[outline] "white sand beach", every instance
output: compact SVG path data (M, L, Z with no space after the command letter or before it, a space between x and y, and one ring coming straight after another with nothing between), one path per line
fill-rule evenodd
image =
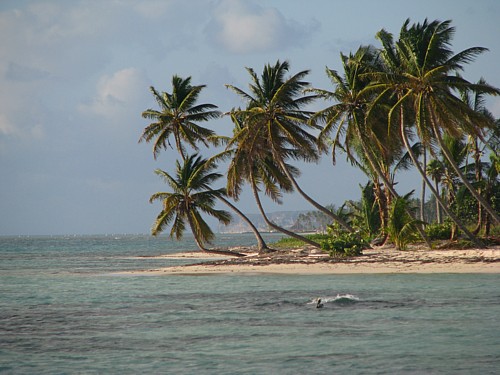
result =
M391 247L365 250L362 256L348 259L332 259L326 255L305 251L295 251L299 255L291 256L278 260L273 256L259 256L252 254L237 260L196 252L181 253L159 257L164 258L192 259L194 264L128 272L132 274L163 275L191 275L214 274L249 274L258 273L310 275L321 274L355 274L400 273L500 273L500 245L485 249L447 250L430 250L420 249L405 251L398 251Z

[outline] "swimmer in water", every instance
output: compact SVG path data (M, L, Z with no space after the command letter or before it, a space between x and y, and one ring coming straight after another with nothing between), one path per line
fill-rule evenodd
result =
M323 306L322 302L321 304L321 300L319 297L317 300L316 308L322 308Z

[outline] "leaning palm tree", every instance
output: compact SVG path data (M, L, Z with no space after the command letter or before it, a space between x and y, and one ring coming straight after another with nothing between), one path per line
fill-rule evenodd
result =
M226 148L224 152L216 156L216 158L229 158L230 162L227 174L227 194L238 201L244 183L249 183L252 189L253 195L259 210L268 227L316 247L321 247L318 243L277 225L269 219L263 208L260 196L261 188L263 188L267 196L277 203L281 203L282 192L291 192L293 187L290 181L276 162L268 149L266 140L263 133L255 132L255 128L247 126L240 112L235 111L230 115L235 126L232 138L228 139ZM299 171L293 166L286 164L289 173L296 176Z
M289 69L289 63L277 61L274 66L266 65L260 79L252 68L246 68L251 77L250 94L232 85L225 85L244 99L247 104L246 108L233 113L242 118L252 134L256 134L261 139L265 139L266 143L263 147L270 152L272 157L282 171L290 181L296 191L317 209L328 215L347 230L352 231L351 227L344 221L325 207L314 200L301 189L286 163L286 159L302 160L308 162L317 162L319 158L319 151L316 144L316 139L308 130L318 129L308 121L311 113L302 108L316 99L315 95L304 96L302 91L310 85L302 79L307 75L309 71L302 71L288 78L284 77Z
M398 198L399 196L394 188L394 178L391 174L389 167L402 158L402 141L391 135L395 130L387 127L386 103L378 103L377 107L371 106L374 96L371 86L373 73L382 68L377 51L372 46L362 46L355 53L348 56L341 54L343 70L342 74L336 71L327 68L326 73L334 87L334 91L319 89L311 90L323 98L335 103L318 112L312 117L313 121L325 123L324 127L320 133L318 140L322 143L329 134L334 131L332 157L335 162L335 149L341 144L352 160L353 151L359 155L359 161L358 166L367 165L363 169L373 180L375 188L379 189L379 178L384 182L387 194L385 200L378 192L380 207L385 211L380 213L382 222L385 223L387 218L386 209L390 203L391 197ZM422 229L418 228L421 237L427 241L426 237Z
M162 170L158 169L154 172L164 179L173 191L169 192L157 192L150 197L150 203L161 199L163 207L152 228L152 234L156 236L162 232L171 224L170 238L182 239L187 224L193 233L195 241L200 250L204 252L225 255L244 256L244 254L223 250L207 249L206 244L211 244L215 236L212 230L203 218L202 213L207 214L226 224L230 222L231 217L228 212L214 208L216 201L225 195L225 189L211 189L210 185L223 175L213 172L215 166L196 154L186 157L182 165L177 160L175 177Z
M154 121L145 128L139 140L149 142L154 141L153 148L153 153L155 160L161 149L165 149L168 147L173 147L170 142L170 136L174 137L175 147L183 159L187 157L184 142L194 149L198 151L198 142L202 143L206 146L210 143L216 144L216 140L215 133L211 130L196 124L199 122L203 122L220 117L220 112L216 110L217 106L210 104L196 104L200 94L205 85L191 86L191 77L183 79L175 74L172 79L172 93L163 92L159 92L151 85L150 90L158 104L160 110L152 109L147 109L141 114L145 118Z
M487 146L488 147L492 148L485 139L485 135L483 134L477 136L472 135L468 137L467 146L474 163L475 183L478 193L484 196L483 192L485 183L483 177L483 164L482 157ZM465 90L460 90L462 100L472 109L476 112L481 113L488 118L494 123L495 119L492 113L487 109L485 104L486 100L485 94L479 90L472 92ZM478 221L474 233L479 233L484 224L486 215L481 204L478 204ZM478 82L478 84L482 85L487 83L482 77Z
M492 125L483 116L471 110L458 98L453 93L454 89L467 87L473 91L480 87L449 73L464 69L463 65L485 50L479 47L471 48L454 55L449 48L454 29L448 21L441 22L437 21L409 26L408 19L401 29L399 41L393 43L392 35L383 30L376 35L383 44L382 55L386 69L379 77L379 83L374 86L381 90L380 98L392 95L398 100L389 112L389 121L397 119L400 125L399 134L409 152L414 164L429 188L445 211L466 235L479 246L483 245L440 200L417 159L409 150L408 134L411 130L410 125L414 124L416 132L425 147L431 147L431 141L436 141L446 158L477 200L490 212L491 208L479 195L453 162L450 154L443 143L443 133L458 136L464 133L477 134L480 128ZM483 84L481 89L489 93L497 93L496 89Z
M500 223L500 218L487 202L480 195L459 169L443 140L444 133L459 138L463 133L475 136L481 136L481 129L493 127L493 123L487 117L471 108L454 94L454 90L469 90L474 92L479 90L486 94L500 94L499 90L484 83L473 84L459 76L451 74L464 69L464 64L471 62L475 57L488 50L480 47L472 47L454 55L449 47L455 30L450 21L441 22L437 21L430 22L426 20L421 24L415 24L408 28L409 20L403 26L397 47L398 53L403 63L405 76L404 85L406 89L401 101L411 107L415 114L415 125L420 136L427 140L431 138L435 140L447 161L474 197L496 221Z

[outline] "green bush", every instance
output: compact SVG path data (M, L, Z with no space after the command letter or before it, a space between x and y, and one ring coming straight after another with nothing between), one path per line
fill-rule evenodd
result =
M271 245L276 248L297 248L302 247L306 244L304 242L298 239L291 237L284 237ZM326 234L323 234L320 233L316 234L309 234L305 236L307 238L311 240L315 241L319 243L323 240L324 240L330 237Z
M389 219L387 225L387 232L391 241L393 242L398 250L406 250L409 243L418 241L420 237L417 226L423 223L416 219L409 213L416 210L409 197L412 195L413 191L404 196L395 198L392 203L389 212Z
M330 237L320 242L323 250L328 252L330 256L357 256L362 255L362 250L368 247L367 243L364 241L358 233L343 232Z
M434 223L436 224L430 224L425 227L425 232L429 240L446 240L451 238L452 230L452 226L451 222L446 222L441 224Z

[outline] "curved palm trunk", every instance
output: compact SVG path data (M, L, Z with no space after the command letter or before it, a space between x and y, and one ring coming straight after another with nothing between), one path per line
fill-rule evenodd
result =
M298 184L295 179L291 174L281 158L277 158L280 166L289 180L291 181L295 189L301 194L303 198L316 208L330 217L335 221L340 224L343 228L350 232L353 232L353 229L348 224L335 214L314 200L302 190Z
M368 161L373 169L379 176L382 180L392 196L396 199L399 198L399 194L395 190L387 177L383 172L378 164L374 159L375 159L372 153L372 150L368 148L366 144L363 136L358 126L356 126L356 131L359 138L362 149L366 156ZM422 238L430 249L432 246L423 229L419 226L417 226L417 230ZM412 216L411 212L410 212L405 208L408 215ZM389 239L387 235L386 240Z
M320 244L305 237L297 234L291 231L289 231L277 225L268 219L262 206L255 182L252 175L251 177L252 191L258 207L261 214L265 221L268 226L274 229L291 237L295 238L308 244L318 248L322 248Z
M438 224L441 224L442 222L441 212L441 208L438 200L436 198L436 220ZM440 195L439 188L439 182L437 178L435 180L435 189L438 195Z
M484 248L486 246L474 236L462 223L456 216L444 203L439 195L434 188L432 184L428 179L427 176L418 162L415 155L411 149L404 127L404 123L405 122L401 121L400 128L400 136L402 137L404 144L413 163L419 172L429 188L432 192L442 208L446 213L456 224L459 229L462 230L473 243L480 248Z
M475 175L476 182L479 186L478 192L481 196L482 193L481 188L482 175L481 158L481 152L480 152L477 138L474 138L473 147L474 154L473 155L474 159ZM479 234L483 226L484 220L484 215L483 210L481 204L478 204L478 218L477 225L473 233L476 235ZM487 202L488 200L486 196Z
M435 135L439 145L445 157L452 167L455 172L471 193L482 207L489 213L496 223L500 223L500 218L490 205L486 201L476 190L470 183L460 170L453 159L448 150L446 146L444 145L440 131L437 129L436 124L433 117L432 121L432 125L433 131Z
M425 223L425 205L426 189L426 185L424 180L422 180L421 192L420 213L420 220ZM424 146L423 160L424 172L427 168L427 150Z
M195 233L194 226L190 217L187 215L188 217L188 221L192 232L196 243L199 249L203 252L209 254L213 254L229 256L240 257L244 257L247 255L240 253L234 252L227 250L223 250L207 249L199 239L197 235Z
M253 223L235 206L229 201L223 197L219 197L219 200L220 199L234 211L249 225L256 238L258 244L258 248L259 254L262 253L269 252L271 249L268 248L267 245L259 232Z
M381 184L378 179L378 174L379 173L375 172L376 176L373 179L375 196L379 207L379 215L381 226L385 231L387 220L387 194L389 194L388 190L384 190L381 188Z

